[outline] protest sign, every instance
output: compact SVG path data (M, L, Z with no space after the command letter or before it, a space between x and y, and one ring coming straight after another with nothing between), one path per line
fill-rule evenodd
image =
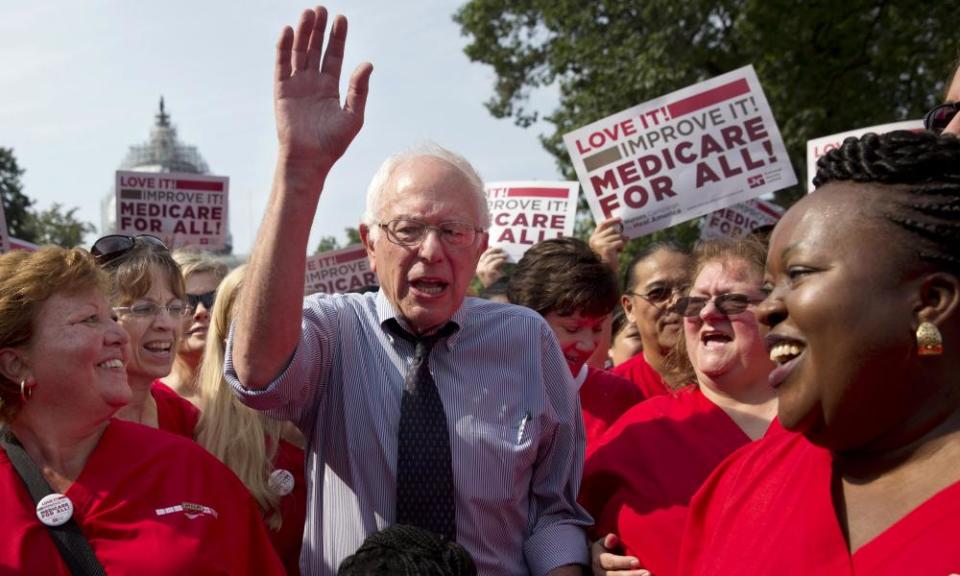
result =
M543 240L572 235L574 230L579 182L556 182L512 181L489 183L485 185L491 217L491 227L489 231L489 245L500 247L507 253L509 262L517 262L530 246Z
M331 293L340 293L378 283L376 275L371 269L365 248L361 245L354 245L343 249L330 251L306 257L305 294L311 294L316 292Z
M736 239L744 237L760 227L775 225L783 213L783 209L775 204L759 199L751 199L746 202L715 211L707 215L702 223L700 238L705 239L727 238Z
M880 134L897 130L904 130L919 131L924 129L923 120L908 120L852 130L807 141L807 193L814 191L813 180L816 174L816 163L818 159L829 151L840 147L845 139L849 137L859 137L869 132Z
M10 250L18 250L35 251L40 247L33 243L14 237L8 237L9 247Z
M5 215L5 211L3 209L1 204L0 206L0 253L5 253L11 250L10 238L9 237Z
M186 246L198 246L204 249L216 250L226 247L228 219L228 194L229 178L225 177L182 173L156 173L117 171L116 176L117 210L117 234L151 234L161 238L171 249Z
M621 216L627 237L637 237L798 183L777 126L752 66L748 66L636 106L564 135L564 141L595 219L599 222L612 216Z

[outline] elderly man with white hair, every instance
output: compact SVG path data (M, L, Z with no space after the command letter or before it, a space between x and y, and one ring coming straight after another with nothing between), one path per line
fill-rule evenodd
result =
M584 436L576 390L563 356L549 327L537 314L522 308L464 297L488 238L489 215L481 180L465 159L436 146L387 159L371 182L360 234L381 286L377 293L302 297L308 235L327 174L361 128L372 66L364 63L353 73L343 107L338 93L347 20L334 18L326 51L322 50L327 13L320 8L304 13L295 32L287 27L279 41L275 97L280 153L269 203L249 265L246 285L226 360L227 376L245 404L295 422L308 438L308 514L300 569L306 574L335 574L339 563L359 547L366 536L394 523L418 525L462 544L473 556L481 574L579 575L588 558L583 528L591 519L576 502L583 462Z

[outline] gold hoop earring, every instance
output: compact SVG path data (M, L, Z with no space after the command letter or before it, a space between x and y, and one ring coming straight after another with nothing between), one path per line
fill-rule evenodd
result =
M936 356L943 354L943 343L942 336L936 325L930 322L922 322L916 332L916 337L919 356Z
M20 383L20 395L23 402L26 403L32 396L35 383L33 383L29 386L27 386L27 378L23 378Z

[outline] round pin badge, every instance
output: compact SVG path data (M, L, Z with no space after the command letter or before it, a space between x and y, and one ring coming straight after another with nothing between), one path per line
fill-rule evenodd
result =
M38 518L44 525L53 527L62 525L71 519L74 509L72 501L67 497L61 494L54 493L43 497L36 506L36 514Z
M268 482L269 488L276 494L280 496L285 496L291 493L295 484L295 480L293 475L290 471L283 469L275 469L270 475Z

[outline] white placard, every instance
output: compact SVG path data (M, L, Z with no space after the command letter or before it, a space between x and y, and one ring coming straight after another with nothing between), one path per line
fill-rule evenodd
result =
M489 183L485 185L491 217L491 227L489 231L489 245L504 248L510 262L517 262L531 245L544 240L572 235L574 230L579 182L510 181Z
M325 252L307 257L305 280L305 294L310 294L318 292L329 293L342 293L378 283L377 276L371 269L366 250L362 245L354 245L347 248Z
M228 199L229 177L180 173L148 173L124 171L116 171L117 213L117 233L130 235L151 234L161 238L171 249L188 246L196 246L204 249L215 250L225 248L228 234Z
M816 163L818 159L829 151L840 147L845 139L849 137L859 137L869 132L880 134L897 130L905 130L918 131L924 128L922 120L908 120L852 130L818 138L808 141L806 150L807 162L807 187L808 193L814 191L813 180L816 174Z
M746 202L718 210L705 216L701 229L701 239L725 238L738 239L746 236L756 229L764 226L775 225L783 213L783 209L778 205L759 199L751 199Z
M564 135L564 140L594 217L598 222L612 216L621 216L626 236L633 238L796 184L797 180L774 118L752 66L748 66L641 104Z

